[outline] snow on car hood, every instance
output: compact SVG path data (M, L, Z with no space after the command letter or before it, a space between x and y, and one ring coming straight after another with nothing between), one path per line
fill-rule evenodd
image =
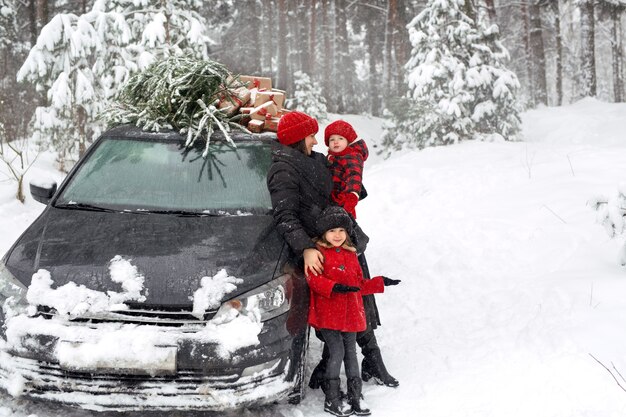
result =
M172 362L171 351L162 347L167 346L176 346L180 340L186 339L213 343L217 354L227 359L239 348L259 344L258 336L263 326L258 309L255 305L243 311L230 312L227 319L210 320L194 332L187 332L177 329L166 329L156 326L141 326L134 324L110 323L97 326L68 326L68 319L85 314L120 310L126 307L121 301L134 300L141 301L144 278L128 260L116 255L109 264L111 280L121 284L123 291L103 293L72 282L54 288L54 279L48 271L42 269L33 275L27 294L29 306L23 313L6 318L6 345L3 341L0 349L19 351L29 350L24 344L29 335L47 335L57 337L63 342L56 344L54 354L59 363L72 367L88 367L93 366L108 368L122 367L125 362L149 371L151 366L157 367L166 362ZM217 306L224 295L237 289L236 284L243 281L222 270L212 277L203 277L202 286L193 293L194 310ZM36 315L36 307L42 305L54 308L60 314L51 321Z
M118 255L129 260L145 278L145 303L149 305L191 305L191 296L201 285L201 279L223 269L243 280L232 297L238 295L271 280L280 256L282 243L272 226L272 217L268 215L224 216L179 216L172 214L138 213L114 213L55 208L51 207L32 225L16 244L7 260L7 265L25 285L29 284L31 275L41 268L49 271L58 286L71 282L102 292L120 289L109 280L108 262Z

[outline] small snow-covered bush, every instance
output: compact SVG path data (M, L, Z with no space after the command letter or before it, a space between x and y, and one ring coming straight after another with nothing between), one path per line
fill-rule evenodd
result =
M619 260L622 266L626 266L626 229L625 225L626 211L626 184L621 184L613 195L609 196L598 196L593 198L588 201L588 205L595 209L597 213L596 217L596 221L603 226L609 237L623 240L622 248L619 253Z
M327 113L326 101L321 92L321 88L318 83L314 82L309 75L301 71L294 72L295 86L294 98L288 100L287 105L288 108L304 112L319 121L324 121L328 118Z

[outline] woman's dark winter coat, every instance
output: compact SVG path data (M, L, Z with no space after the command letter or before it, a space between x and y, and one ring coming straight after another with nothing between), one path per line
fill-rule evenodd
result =
M332 176L326 165L326 156L313 151L310 157L296 149L276 143L276 147L272 153L273 161L267 176L267 183L274 212L274 218L277 230L287 243L296 258L301 262L304 249L311 248L316 248L313 238L317 237L316 226L316 219L326 207L332 203L330 196L333 188ZM370 277L363 253L369 239L358 226L355 221L354 226L355 231L351 236L352 241L356 245L365 279ZM364 296L365 307L367 314L368 328L372 329L377 327L380 323L374 296Z
M338 330L344 332L361 332L366 330L366 318L362 296L377 293L384 292L384 284L381 276L370 279L364 279L361 267L357 258L356 249L348 246L334 247L319 243L318 248L325 258L323 275L307 275L307 280L311 292L308 321L311 326L317 329L325 329ZM359 292L339 293L333 292L333 288L336 283L362 288Z
M315 222L317 218L330 203L330 196L333 186L332 178L326 166L326 161L324 155L314 152L308 156L296 149L286 146L281 145L272 152L273 162L267 175L267 183L271 198L277 229L294 252L296 256L301 256L304 249L316 247L312 239L316 234Z

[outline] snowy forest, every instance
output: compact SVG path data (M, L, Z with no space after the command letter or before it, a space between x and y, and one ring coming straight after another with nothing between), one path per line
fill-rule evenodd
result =
M367 114L389 118L392 128L385 143L388 150L397 149L412 141L419 147L456 142L479 133L496 134L513 140L519 124L518 112L544 105L558 106L591 96L607 102L624 102L622 21L626 4L621 0L240 0L95 0L0 0L0 60L2 79L0 86L0 120L4 142L10 143L30 136L57 149L62 170L64 161L74 161L105 127L99 116L130 75L145 68L151 62L171 55L184 54L219 61L235 74L251 74L271 77L276 87L287 91L290 107L315 112L304 102L303 93L321 106L319 118L326 112L344 114ZM465 84L493 84L487 87L472 86L477 91L428 92L444 66L452 78L460 65L471 67L465 76ZM445 29L465 45L462 52L447 51L455 58L438 69L423 67L432 57L426 52L438 50ZM440 128L429 104L432 98L449 104L444 112L457 119ZM458 9L460 26L434 29L439 13L449 13L449 8ZM490 68L477 69L475 60ZM416 127L414 120L428 120Z
M182 179L173 169L118 171L117 160L134 164L134 154L122 148L110 152L111 163L93 163L120 176L98 175L112 186L110 195L89 181L84 188L110 200L115 210L68 198L65 206L38 191L56 191L58 198L108 137L88 146L118 121L132 89L145 75L165 74L163 88L135 88L148 103L153 96L176 115L191 102L204 113L190 117L186 132L163 117L137 110L146 129L159 125L202 140L196 157L177 143L174 161L198 160L200 175L189 175L190 183L203 184L210 140L203 140L218 128L191 135L190 124L213 118L227 140L227 126L248 127L221 107L230 82L250 93L237 74L256 81L269 76L272 86L256 94L285 90L278 117L304 111L318 120L314 152L327 153L326 129L340 118L357 132L370 151L363 169L368 198L358 203L358 224L368 235L367 266L373 274L402 280L398 289L375 295L382 325L375 332L389 372L401 383L396 389L363 380L362 392L375 416L483 417L623 416L626 409L626 91L623 85L626 0L0 0L0 417L88 417L121 399L116 395L91 395L73 380L74 369L39 377L36 359L12 354L32 351L25 334L64 332L59 344L78 354L83 334L94 355L84 355L85 370L88 361L104 357L119 374L128 345L111 336L129 334L140 343L134 351L154 360L161 334L140 327L169 328L52 316L48 299L73 308L91 306L78 297L63 298L61 287L78 289L109 308L113 297L158 294L127 291L122 275L143 288L162 271L164 293L185 285L181 301L208 292L211 279L231 285L243 278L225 270L207 273L213 262L221 267L223 253L238 263L236 238L213 232L240 221L247 226L236 232L256 249L250 225L261 224L256 212L181 211L176 184L154 178ZM277 327L258 320L261 314L237 315L235 300L221 295L226 314L247 320L248 330L210 319L198 335L239 348L261 345L260 335ZM323 390L307 389L299 404L286 402L204 416L325 417ZM130 398L177 411L150 412L151 416L188 415L180 395L165 383L178 377L150 375L148 395ZM16 306L10 257L32 269L33 300L5 334L5 311ZM132 194L128 171L147 174L136 182L148 196L152 183L176 210L127 209L116 198ZM214 69L220 75L201 84L202 100L178 94L188 73L201 78L207 74L194 68ZM324 349L311 332L307 359L300 370L308 381ZM50 392L66 395L76 409L30 398L42 392L37 387L58 384ZM239 390L223 398L207 382L194 391L207 399L241 398ZM265 175L258 182L236 175L238 182L267 191ZM245 392L258 399L269 398L266 384ZM95 290L110 276L112 285L120 284L123 292ZM144 153L156 162L167 160L157 146ZM59 354L47 341L36 353ZM187 274L181 266L197 262L198 271ZM91 254L106 261L87 265ZM113 407L100 416L121 416ZM256 379L256 363L246 369ZM128 386L139 387L135 374Z

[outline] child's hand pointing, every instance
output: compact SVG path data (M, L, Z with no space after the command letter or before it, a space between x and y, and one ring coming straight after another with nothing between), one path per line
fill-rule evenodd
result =
M400 280L391 279L389 278L384 276L382 277L384 284L384 286L393 286L397 285L402 281Z

